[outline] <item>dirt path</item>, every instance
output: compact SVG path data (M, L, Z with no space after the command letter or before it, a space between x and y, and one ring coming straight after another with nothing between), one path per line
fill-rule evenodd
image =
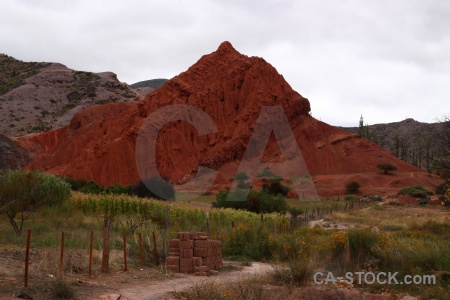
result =
M85 294L88 298L85 299L117 299L126 300L124 299L135 300L172 299L174 298L168 293L175 292L179 292L199 283L207 281L224 282L229 282L236 281L243 278L247 278L260 275L272 270L272 266L264 263L254 262L251 266L245 267L241 270L237 271L224 272L220 272L218 276L202 277L189 274L177 274L177 277L156 281L151 281L147 283L141 283L127 287L122 287L100 292Z

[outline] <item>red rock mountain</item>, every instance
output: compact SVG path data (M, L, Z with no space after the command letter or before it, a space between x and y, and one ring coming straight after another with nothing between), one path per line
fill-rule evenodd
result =
M139 179L135 157L135 144L140 129L145 119L159 108L174 104L190 104L208 113L218 128L216 133L200 136L190 123L183 121L172 122L163 127L158 137L156 148L158 169L162 175L170 177L172 181L184 182L194 175L199 164L219 171L216 183L220 186L226 185L236 172L239 161L243 156L262 106L279 106L283 108L311 175L315 176L316 186L321 194L327 194L326 190L337 192L344 185L337 178L344 174L348 180L353 176L361 176L374 188L373 193L381 186L396 188L399 183L406 183L405 178L417 178L410 183L421 183L427 186L433 185L437 179L427 179L425 172L396 158L387 151L369 141L314 119L310 114L310 102L295 91L273 67L262 58L243 55L236 51L229 42L223 42L215 52L204 56L186 71L168 81L159 89L137 103L114 103L84 109L75 115L68 126L56 130L19 138L18 142L31 152L32 162L29 167L64 176L93 180L103 185L136 183ZM279 161L280 152L273 138L265 150L265 161ZM398 168L396 177L380 175L376 166L381 163L391 163Z

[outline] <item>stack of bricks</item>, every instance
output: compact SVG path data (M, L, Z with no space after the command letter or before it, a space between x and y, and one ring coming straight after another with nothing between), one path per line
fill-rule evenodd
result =
M179 232L176 239L169 240L169 254L166 260L166 265L167 271L175 273L193 273L198 276L218 275L218 270L222 265L221 242L217 240L208 240L206 233L200 232Z

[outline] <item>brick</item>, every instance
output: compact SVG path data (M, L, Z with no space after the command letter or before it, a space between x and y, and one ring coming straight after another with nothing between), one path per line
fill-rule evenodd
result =
M180 268L179 265L166 265L166 270L169 272L175 273L179 273L180 272Z
M193 267L180 267L180 273L193 273Z
M193 249L180 249L183 250L183 256L181 257L186 258L192 258L193 256Z
M198 247L194 248L194 256L199 257L207 257L208 255L208 248L196 248Z
M194 271L197 272L208 272L210 269L206 266L196 266L195 268L194 266Z
M193 258L180 258L180 267L193 267Z
M195 248L208 248L209 244L208 242L210 241L206 240L195 240L194 243Z
M169 248L179 248L179 244L180 240L178 239L171 239L169 242Z
M180 253L178 252L170 252L169 251L168 256L179 257L180 257Z
M208 256L207 258L206 256L206 261L207 265L214 263L214 257Z
M179 257L172 256L168 256L166 259L166 263L169 265L179 265L180 259Z
M210 273L211 274L209 275L216 276L220 273L219 272L215 270L211 270Z
M172 247L169 248L169 252L175 252L179 253L179 247L177 246L176 248Z
M207 255L208 256L213 256L214 255L213 252L213 248L208 248Z
M207 238L207 234L203 232L193 232L195 233L191 233L191 239L195 240L199 239L206 240Z
M194 257L194 265L197 266L201 266L202 264L202 258L200 257Z
M204 257L200 258L202 259L201 266L206 266L207 264L207 259Z
M188 241L180 241L179 248L182 249L190 249L194 248L194 241L190 240Z
M195 272L195 276L209 276L209 272Z

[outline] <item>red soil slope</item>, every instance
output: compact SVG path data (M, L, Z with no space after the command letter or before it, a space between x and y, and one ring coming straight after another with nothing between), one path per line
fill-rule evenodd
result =
M261 58L245 56L236 51L229 42L223 42L215 52L204 56L189 69L165 83L160 89L150 94L142 102L130 104L121 103L104 105L86 109L76 114L69 125L57 130L18 138L19 143L29 150L33 160L29 167L60 175L93 180L102 185L135 183L140 179L136 168L135 147L137 137L144 120L159 108L174 104L187 104L195 106L209 114L217 127L217 132L200 136L190 123L183 121L172 122L164 127L159 134L156 146L156 159L160 173L176 182L186 182L195 174L199 165L219 170L215 188L224 187L236 172L239 161L243 156L262 106L279 106L283 108L311 175L334 175L364 173L378 173L376 165L380 163L390 163L396 166L400 177L413 173L425 178L425 172L398 159L382 148L366 140L321 122L310 116L310 102L293 90L280 74L268 63ZM280 150L272 138L264 153L265 161L280 161ZM334 184L332 179L328 190L342 188L342 182ZM376 185L383 186L390 176L382 177ZM424 182L427 187L431 182Z

